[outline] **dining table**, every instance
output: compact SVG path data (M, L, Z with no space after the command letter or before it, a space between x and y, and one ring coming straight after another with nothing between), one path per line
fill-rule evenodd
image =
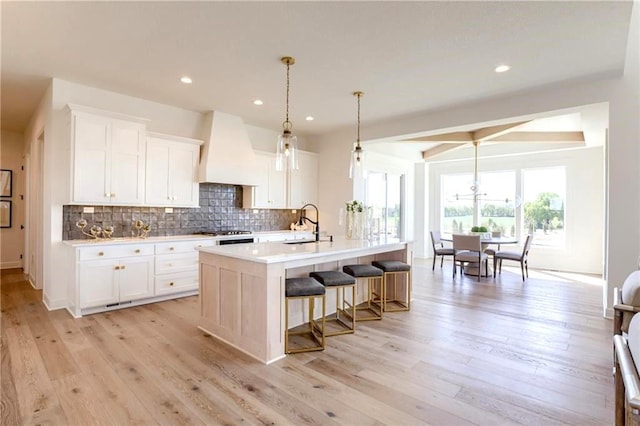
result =
M517 244L519 240L514 236L494 236L489 233L483 233L480 238L483 249L484 250L491 245L497 245L499 248L502 245ZM467 263L464 268L465 275L478 276L482 268L479 268L480 265L476 263ZM453 241L452 234L441 234L441 241L451 242ZM491 276L494 272L490 261L488 269L488 275L481 275L484 276Z

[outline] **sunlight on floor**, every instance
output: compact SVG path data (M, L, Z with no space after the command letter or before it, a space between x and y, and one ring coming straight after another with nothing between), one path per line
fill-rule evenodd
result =
M605 281L601 275L589 274L583 274L568 272L550 270L530 269L529 270L529 277L533 279L550 280L565 282L573 282L596 286L602 287L605 285ZM414 258L414 266L426 266L431 267L432 263L432 258ZM505 264L502 268L503 273L506 272L521 275L520 266L516 264L516 266L508 266ZM451 267L451 260L445 260L444 266L447 267L447 263ZM438 267L440 261L437 261Z

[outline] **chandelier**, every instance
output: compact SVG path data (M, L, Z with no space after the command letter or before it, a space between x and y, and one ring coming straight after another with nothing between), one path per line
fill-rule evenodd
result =
M292 124L289 120L289 99L290 77L290 68L295 62L295 58L286 56L281 58L281 62L285 65L287 70L286 75L286 109L285 120L283 123L283 132L278 137L276 153L276 170L280 171L287 170L298 170L297 137L292 134Z

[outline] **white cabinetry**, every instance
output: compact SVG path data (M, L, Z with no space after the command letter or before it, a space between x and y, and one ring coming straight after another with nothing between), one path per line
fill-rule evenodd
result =
M79 305L81 309L117 304L128 303L135 300L153 296L153 270L154 266L153 247L143 244L138 245L116 246L95 246L79 249L79 257L81 261L79 265Z
M120 115L105 113L101 114L92 109L74 106L69 106L71 113L71 145L73 169L72 174L71 203L78 203L132 205L140 205L144 203L145 163L145 124L141 121L129 120L113 117Z
M318 160L316 154L302 151L298 152L299 169L291 171L289 178L289 187L290 191L289 206L292 208L299 208L308 203L314 204L318 204Z
M318 162L316 154L299 151L299 170L288 172L283 171L277 172L275 166L275 154L262 152L256 152L256 157L260 165L260 184L256 186L244 186L243 191L243 208L270 208L274 209L299 208L303 205L309 203L317 204L318 186Z
M155 273L155 295L163 295L191 291L197 292L199 288L198 271L198 264L199 254L197 250L198 247L210 246L216 244L212 238L208 240L204 240L184 242L176 242L156 244Z
M163 239L93 242L67 242L69 266L73 272L74 279L69 283L68 308L73 316L78 317L86 314L116 309L180 297L198 294L198 247L215 245L215 238L186 238L182 239L173 239L169 242Z
M148 133L146 155L146 204L161 206L199 207L199 186L197 178L199 157L199 147L203 142L198 140Z
M259 182L261 183L257 186L245 186L243 190L243 208L270 208L275 209L286 208L286 173L282 171L277 171L275 166L276 154L261 152L255 152L257 162L259 166Z

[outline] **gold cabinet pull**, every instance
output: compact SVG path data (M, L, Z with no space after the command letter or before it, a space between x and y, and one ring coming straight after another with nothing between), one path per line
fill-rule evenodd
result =
M115 270L119 270L121 268L119 266L115 266Z
M172 251L174 250L174 247L170 247L169 250Z
M102 252L98 252L98 256L104 256L104 252L100 251Z
M139 253L142 251L140 249L136 249L135 252L135 253Z
M120 269L123 270L126 268L123 264L121 267L120 265Z
M170 282L169 285L170 286L174 286L174 282Z

